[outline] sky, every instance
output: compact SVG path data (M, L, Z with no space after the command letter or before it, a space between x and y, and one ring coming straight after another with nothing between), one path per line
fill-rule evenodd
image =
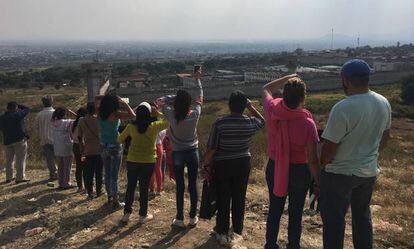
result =
M181 41L192 40L196 41L211 40L267 40L310 39L319 38L330 34L332 27L335 34L343 34L354 37L358 36L382 39L387 38L414 41L414 0L0 0L0 40L177 40Z

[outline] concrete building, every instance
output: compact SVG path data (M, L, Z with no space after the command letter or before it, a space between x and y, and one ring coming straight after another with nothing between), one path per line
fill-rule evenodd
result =
M92 102L95 96L100 95L104 95L107 91L109 89L112 70L112 64L98 61L94 61L94 62L82 64L82 68L86 70L87 74L87 82L88 102Z
M268 82L277 79L281 77L281 74L277 72L244 72L244 80L246 83L257 82Z

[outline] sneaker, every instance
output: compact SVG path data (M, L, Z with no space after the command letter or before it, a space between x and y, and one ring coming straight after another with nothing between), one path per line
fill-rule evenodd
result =
M140 216L138 222L140 224L144 224L148 222L154 218L152 214L148 214L145 216Z
M243 240L244 240L242 236L236 233L231 233L229 236L229 242L232 248L233 247L242 245Z
M8 179L4 182L7 183L5 184L13 182L15 179L16 178L10 178L12 179Z
M23 179L21 180L16 180L15 184L16 183L17 184L29 182L31 181L28 179Z
M125 213L121 219L121 222L126 224L127 223L128 223L130 215L132 214L129 213Z
M114 209L119 209L124 207L125 205L125 203L124 202L120 202L116 200L117 201L113 201L112 205Z
M184 222L183 220L173 219L172 226L178 227L180 228L184 228L185 226Z
M217 243L221 246L228 247L230 246L229 242L228 237L227 235L221 234L216 233L216 237Z
M194 218L190 218L189 225L192 226L196 226L199 220L199 219L196 215Z

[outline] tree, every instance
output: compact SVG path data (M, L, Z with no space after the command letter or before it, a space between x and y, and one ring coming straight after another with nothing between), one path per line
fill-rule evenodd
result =
M414 74L407 77L402 80L401 91L401 97L404 104L409 105L414 105Z

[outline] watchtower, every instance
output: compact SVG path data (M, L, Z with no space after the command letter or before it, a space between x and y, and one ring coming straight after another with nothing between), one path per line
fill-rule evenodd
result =
M100 95L104 95L109 88L112 69L112 64L95 60L94 62L82 64L82 68L86 70L87 74L87 84L88 102L93 102L95 96Z

